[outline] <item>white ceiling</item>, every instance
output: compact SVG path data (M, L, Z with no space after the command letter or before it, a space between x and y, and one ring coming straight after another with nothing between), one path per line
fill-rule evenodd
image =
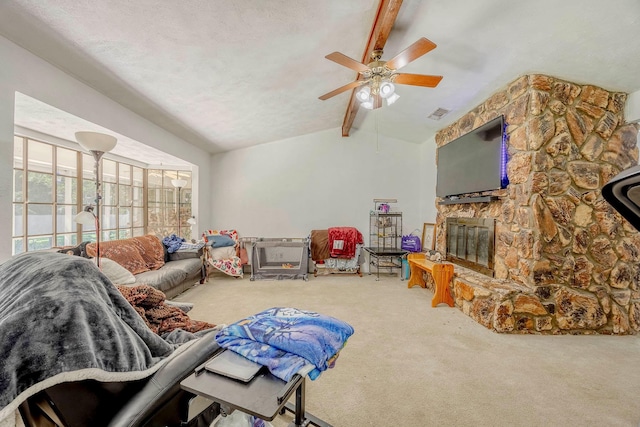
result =
M378 0L192 0L170 1L146 0L1 0L0 5L0 34L57 66L170 132L212 153L221 152L335 128L339 135L350 91L321 102L317 97L356 79L356 73L323 57L334 50L360 61L378 5ZM352 130L365 129L413 142L422 142L516 78L528 73L543 73L578 83L594 84L610 90L629 92L640 91L640 0L547 0L525 1L493 0L404 0L382 56L387 60L423 36L438 44L437 48L403 68L403 72L445 76L437 88L397 86L400 98L394 105L370 112L360 108ZM439 122L426 117L439 107L453 110ZM19 116L28 122L31 113L26 102ZM46 117L37 117L32 126L47 121ZM64 119L59 117L55 125L64 127Z

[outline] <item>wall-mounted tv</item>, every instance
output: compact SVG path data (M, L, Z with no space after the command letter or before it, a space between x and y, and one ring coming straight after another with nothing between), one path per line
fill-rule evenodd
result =
M507 154L506 147L506 136L503 116L500 116L439 148L437 152L437 175L436 196L444 198L505 188L508 184L506 169Z

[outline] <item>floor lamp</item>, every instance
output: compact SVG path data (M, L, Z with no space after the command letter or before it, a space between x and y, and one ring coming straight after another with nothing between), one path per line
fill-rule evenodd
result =
M181 197L180 199L181 193L181 188L182 188L187 185L187 181L183 179L172 179L171 181L172 185L178 189L177 213L178 225L178 237L182 238L181 233L181 226L180 209Z
M96 188L95 209L93 203L86 206L83 211L76 216L75 221L80 224L87 225L94 224L96 233L96 259L98 268L101 268L100 255L100 201L102 197L100 188L101 184L99 171L100 161L104 153L111 151L117 145L117 140L114 136L93 132L84 131L75 133L76 139L80 146L91 153L94 158L94 169Z

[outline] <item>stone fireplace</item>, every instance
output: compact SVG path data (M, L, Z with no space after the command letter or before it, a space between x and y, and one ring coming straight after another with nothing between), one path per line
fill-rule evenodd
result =
M444 254L453 241L447 231L452 223L463 223L467 219L487 220L495 224L494 265L485 272L473 271L453 259L457 266L452 289L456 304L461 310L488 328L501 332L561 334L636 334L640 327L640 235L601 196L601 187L618 173L638 163L637 125L623 123L626 95L590 85L580 85L543 75L527 75L516 80L436 135L436 145L441 146L502 114L507 125L509 186L505 189L473 196L487 196L489 201L459 204L437 204L436 249ZM456 254L461 236L456 233Z
M495 219L479 218L468 218L448 217L446 220L446 259L450 261L487 275L493 278L494 252L495 224Z

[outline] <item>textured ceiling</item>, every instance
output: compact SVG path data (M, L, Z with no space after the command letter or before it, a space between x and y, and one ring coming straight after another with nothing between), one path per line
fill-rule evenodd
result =
M66 71L120 103L193 144L211 152L225 151L335 128L339 135L350 92L321 102L317 97L355 79L355 72L325 59L325 55L336 50L360 61L378 5L378 0L278 0L260 1L238 0L191 0L164 2L153 0L108 0L97 2L70 0L1 0L0 5L0 34ZM590 83L615 91L635 92L640 88L640 0L599 0L538 0L534 2L499 0L404 0L382 57L387 60L422 36L434 41L439 47L403 68L402 72L443 75L444 79L436 89L400 85L397 90L401 98L392 106L369 112L360 108L353 129L377 129L381 134L420 143L517 77L529 73L544 73L579 83ZM439 122L426 117L439 107L453 110Z

